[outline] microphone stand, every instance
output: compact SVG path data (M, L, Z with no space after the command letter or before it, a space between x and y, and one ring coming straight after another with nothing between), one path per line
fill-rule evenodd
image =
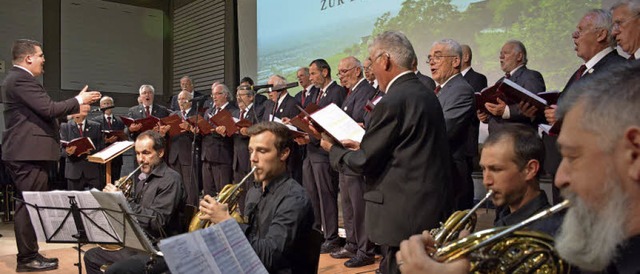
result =
M199 151L197 146L196 144L196 140L199 133L199 131L195 133L193 133L192 145L191 150L191 171L190 169L191 176L191 180L196 183L196 188L199 189L200 187L200 183L198 174L196 174L198 159L195 158L199 156ZM195 122L196 128L198 127L199 111L201 100L197 100L196 102L195 100L196 109L195 107L196 113L196 117ZM199 191L197 194L199 199Z

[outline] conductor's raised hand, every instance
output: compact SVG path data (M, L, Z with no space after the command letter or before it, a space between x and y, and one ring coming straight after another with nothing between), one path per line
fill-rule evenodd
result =
M82 104L86 104L86 105L94 103L101 99L101 93L97 91L88 91L88 85L84 85L86 86L82 89L78 95L82 100Z

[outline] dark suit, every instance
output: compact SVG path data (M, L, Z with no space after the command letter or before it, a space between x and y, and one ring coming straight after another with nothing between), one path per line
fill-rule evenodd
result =
M422 73L418 71L417 70L416 75L421 82L428 88L428 90L432 91L435 89L436 85L434 80L428 76L422 74Z
M467 149L467 166L471 173L474 169L474 167L478 163L479 153L478 141L479 135L479 130L480 122L476 114L474 114L471 119L471 125L469 131ZM486 76L480 73L476 72L473 68L469 68L467 72L463 77L473 88L475 92L479 92L488 86L488 84Z
M233 161L232 166L234 174L234 183L238 183L249 173L251 169L250 156L248 146L250 137L243 135L238 132L232 136L233 138ZM244 118L252 122L252 124L256 124L260 122L262 117L261 116L263 112L261 105L256 105L255 103L244 113L243 117L240 117L241 109L237 109L232 112L233 117L240 119ZM246 191L243 191L238 201L241 213L244 213L245 205L245 197ZM248 189L254 177L250 177L244 185L244 189Z
M617 54L617 50L614 50L606 55L595 64L592 68L593 70L584 74L576 81L576 77L577 69L567 82L560 95L560 100L570 91L570 87L577 81L589 78L593 75L605 71L609 68L614 66L618 66L627 62L627 60ZM546 172L555 176L556 171L561 161L561 156L557 147L557 136L550 136L546 134L543 134L542 139L545 146L545 159L544 168Z
M442 109L434 93L428 91L413 73L409 72L396 80L371 113L370 124L366 131L359 150L353 151L334 145L330 152L331 165L337 168L344 165L365 176L367 188L364 198L366 204L365 225L369 237L372 241L390 248L391 252L387 253L388 262L382 270L398 272L394 257L401 241L424 230L436 227L450 209L445 206L450 199L451 170L445 122Z
M202 140L202 168L203 186L204 194L214 196L217 192L221 191L224 186L233 182L233 171L232 167L233 155L233 138L221 135L216 132L212 132L204 136ZM208 120L216 113L216 106L207 110L204 118ZM233 113L237 108L229 102L223 109Z
M304 93L304 89L299 92L295 95L296 103L304 108L306 108L309 104L309 103L313 102L313 99L317 97L317 93L319 89L312 85L311 89Z
M346 242L345 249L361 257L373 257L373 244L369 241L364 224L365 204L363 197L365 190L364 176L345 167L339 171L339 187L341 194L344 227L346 232ZM352 119L358 123L364 123L364 119L366 111L365 106L367 102L377 91L364 79L351 90L342 104L342 108Z
M62 155L66 158L65 165L65 176L67 180L67 190L84 190L86 186L98 189L104 189L104 184L100 179L100 164L89 162L86 154L77 157L72 155L67 155L63 148ZM101 129L101 125L97 122L85 119L85 125L83 125L83 132L81 135L77 124L74 120L61 124L60 135L61 140L70 141L76 138L85 137L89 137L96 147L96 150L89 151L89 155L101 150L103 146Z
M111 123L109 124L104 114L93 118L93 121L97 122L101 125L101 130L124 130L125 127L123 122L118 118L114 115L112 115ZM118 179L122 176L121 171L123 163L123 154L111 160L111 174L112 182ZM100 165L101 169L100 173L102 178L104 179L105 174L106 170L104 169L104 165ZM104 143L105 147L112 143ZM104 133L102 139L104 142ZM105 184L107 182L103 180Z
M141 104L129 108L127 116L133 119L141 119L146 117L145 107ZM151 108L151 115L157 118L164 118L170 115L171 112L166 108L160 105L154 103ZM135 141L137 137L141 132L135 132L133 133L129 133L130 138ZM126 131L129 132L127 127Z
M526 66L522 66L511 75L509 79L519 85L531 92L535 93L544 92L546 88L542 75L537 71L528 69ZM508 106L510 113L510 119L504 119L500 117L489 115L489 120L488 124L489 133L499 129L503 123L521 123L529 125L533 127L534 125L530 118L521 114L517 103L509 105ZM504 77L501 77L497 82L503 81Z
M8 72L1 87L4 106L5 129L2 139L2 159L5 163L16 188L16 197L22 198L22 191L48 191L48 170L52 163L60 159L59 128L55 118L79 112L79 104L76 98L72 98L59 102L52 101L43 87L30 73L14 66ZM36 236L27 209L23 203L16 202L14 226L18 251L17 258L19 262L27 262L35 258L38 253L38 246Z
M339 183L338 174L330 167L328 153L320 147L320 140L310 136L310 143L306 145L307 153L303 165L303 185L307 191L312 202L317 229L322 225L326 244L338 243L338 213L337 200ZM334 103L338 106L342 105L346 96L346 90L334 81L327 86L325 92L319 91L313 102L321 108Z
M198 206L199 198L199 191L197 181L192 175L197 175L196 170L193 169L198 163L196 159L194 159L192 152L192 145L194 134L188 130L170 138L170 142L167 161L170 167L180 174L183 182L186 195L186 204ZM187 114L187 118L198 114L194 104ZM181 111L177 111L171 114L174 114L184 118ZM200 138L196 138L196 147L200 147Z
M470 209L473 205L473 182L471 176L471 171L468 167L467 162L469 139L472 117L475 116L475 105L473 88L464 79L460 73L449 80L441 89L437 96L442 108L446 125L449 145L453 161L453 174L452 172L453 181L454 208L457 210Z
M300 110L296 107L297 103L294 97L286 94L282 102L277 105L271 100L265 101L262 106L263 106L262 121L269 121L270 117L273 116L279 118L292 118L299 114ZM290 175L293 179L300 183L302 182L303 164L302 164L304 157L303 147L294 144L291 148L291 152L287 161L287 168Z

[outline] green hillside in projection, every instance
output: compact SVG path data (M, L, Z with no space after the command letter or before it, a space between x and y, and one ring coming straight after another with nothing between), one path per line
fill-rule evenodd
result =
M465 10L461 10L449 0L405 0L396 15L388 12L370 21L367 32L354 37L343 37L348 31L341 32L343 36L333 36L334 42L324 42L323 46L313 49L299 44L299 52L288 51L276 55L287 57L279 59L278 66L260 68L259 77L263 79L270 74L278 73L284 76L290 81L296 81L295 72L298 67L308 65L312 58L325 58L333 68L337 68L338 60L351 54L362 60L367 57L367 46L371 37L385 30L402 30L412 41L420 62L419 69L428 74L428 66L424 63L428 50L433 42L445 38L451 38L465 44L469 44L474 52L473 66L488 77L490 82L496 80L502 75L498 58L500 49L504 42L510 39L520 40L526 45L528 53L528 67L540 71L544 76L548 89L560 89L582 61L576 57L571 34L583 14L590 9L602 7L602 1L530 0L487 0L469 4Z

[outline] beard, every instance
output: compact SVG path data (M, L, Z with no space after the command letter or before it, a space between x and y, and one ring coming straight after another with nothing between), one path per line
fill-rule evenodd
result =
M555 246L560 256L571 264L588 271L602 271L612 262L616 255L618 246L625 241L625 221L627 216L628 198L620 186L620 182L614 176L607 176L610 180L606 181L601 193L609 193L605 198L606 204L597 210L591 208L579 197L574 193L563 191L562 195L572 203L565 216L563 223L555 240ZM609 175L614 172L608 172Z

